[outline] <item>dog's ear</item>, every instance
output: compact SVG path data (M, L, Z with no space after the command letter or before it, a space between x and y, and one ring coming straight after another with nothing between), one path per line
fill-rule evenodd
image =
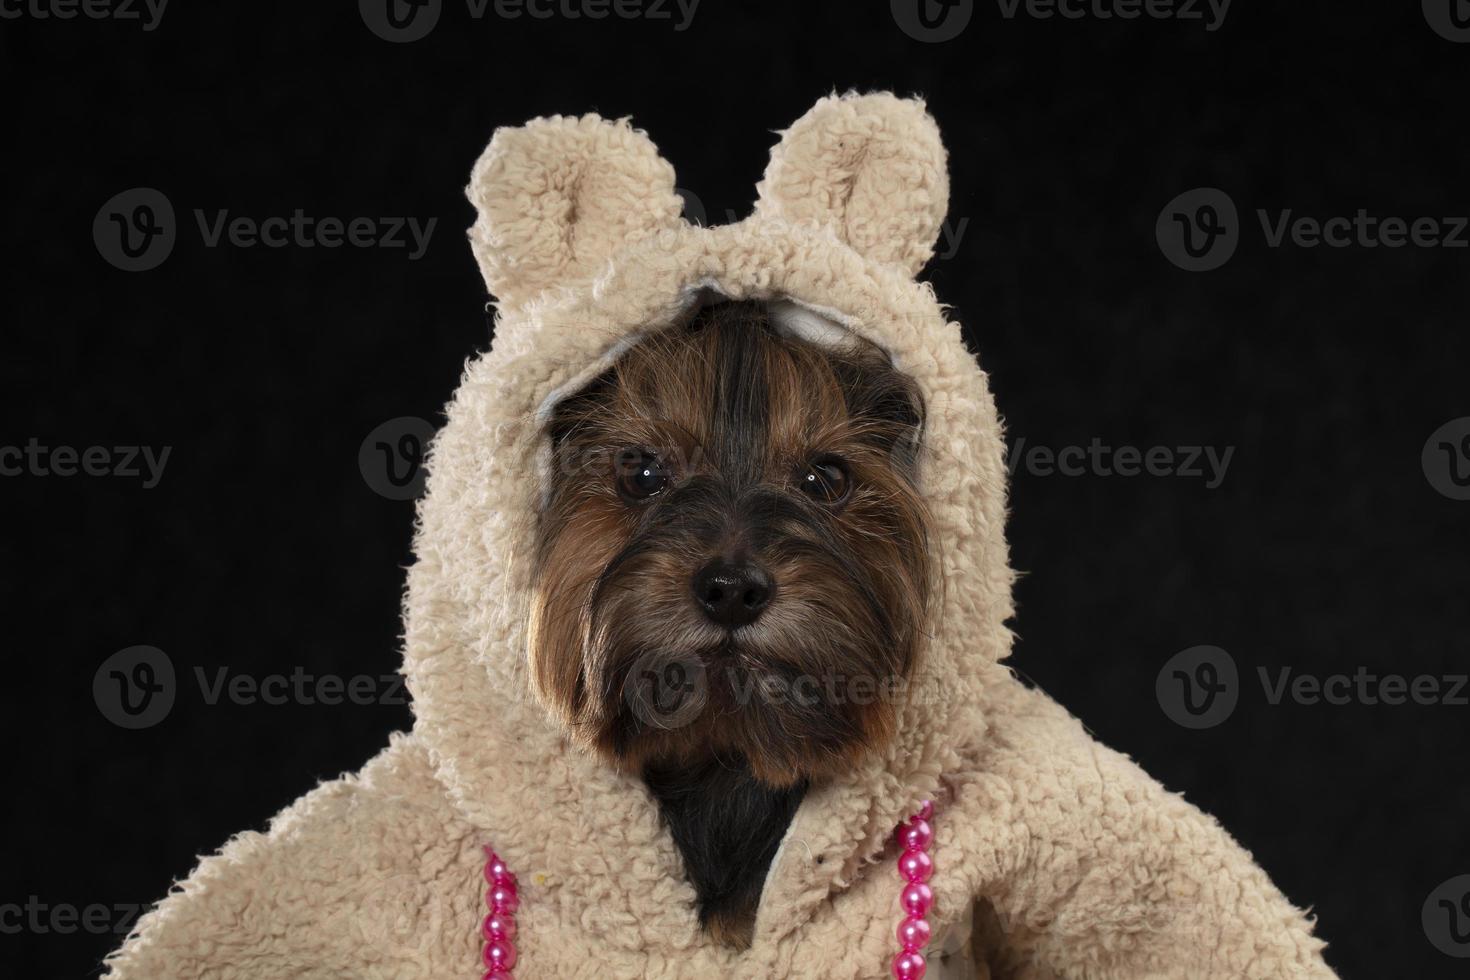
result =
M829 226L841 240L869 259L898 265L913 276L931 256L949 202L946 154L936 125L921 101L877 93L825 97L784 132L774 150L758 192L757 214L794 223L815 223Z
M682 199L674 190L674 172L647 136L624 120L612 121L590 116L537 118L523 126L498 129L475 166L466 192L479 214L468 235L488 290L505 306L518 305L554 285L593 277L620 246L645 238L681 222Z

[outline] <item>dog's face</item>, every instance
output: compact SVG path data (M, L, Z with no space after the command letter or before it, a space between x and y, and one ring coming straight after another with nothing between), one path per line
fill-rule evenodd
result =
M703 757L746 760L755 778L779 788L842 769L891 735L895 701L902 696L926 619L931 574L926 514L913 480L923 409L916 389L880 351L856 341L837 351L778 334L757 303L725 303L635 345L598 381L557 407L548 433L554 448L549 504L541 516L531 635L531 670L541 697L563 715L573 735L625 769Z

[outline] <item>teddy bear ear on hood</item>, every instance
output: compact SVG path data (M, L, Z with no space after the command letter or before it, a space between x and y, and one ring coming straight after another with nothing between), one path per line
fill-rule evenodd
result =
M518 306L550 287L593 278L619 247L681 224L682 198L674 191L675 172L644 133L633 128L626 119L613 121L591 114L578 117L555 116L535 119L522 126L499 128L474 167L466 192L479 214L468 235L486 285L502 307Z
M920 99L901 99L889 93L835 95L822 99L781 135L758 189L757 214L769 219L828 226L837 237L869 259L899 266L912 276L917 274L931 256L947 209L949 189L945 150L937 126Z

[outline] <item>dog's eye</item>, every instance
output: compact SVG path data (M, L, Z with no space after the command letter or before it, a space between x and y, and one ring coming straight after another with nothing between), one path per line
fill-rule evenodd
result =
M652 497L665 490L670 481L666 467L656 455L647 449L634 447L622 449L618 454L616 481L618 492L628 501L641 501Z
M819 502L832 506L840 504L846 500L851 488L851 480L845 463L835 456L824 455L816 458L810 462L800 478L799 485L803 492Z

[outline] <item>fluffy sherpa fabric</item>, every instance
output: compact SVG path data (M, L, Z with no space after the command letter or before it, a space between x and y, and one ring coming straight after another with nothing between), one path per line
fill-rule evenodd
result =
M1003 532L1006 493L1001 426L984 376L929 288L913 278L929 256L948 200L945 152L923 104L880 94L826 98L782 135L750 218L733 225L701 229L682 221L671 168L628 122L553 116L495 134L467 191L480 213L470 240L499 312L492 350L472 360L433 448L406 600L406 672L415 701L416 724L357 774L320 786L259 832L238 835L146 916L110 962L112 978L477 978L484 844L492 844L521 876L520 977L808 977L829 979L885 977L894 952L897 890L890 831L926 797L937 801L931 976L1046 978L1331 978L1309 924L1220 826L1088 735L1075 718L1006 670L1012 577ZM920 468L945 577L940 609L893 744L847 776L808 793L769 870L750 950L738 953L712 944L697 927L693 892L646 788L571 746L529 690L525 626L543 412L556 396L584 383L639 334L675 320L699 291L780 301L875 341L919 384L930 412Z

